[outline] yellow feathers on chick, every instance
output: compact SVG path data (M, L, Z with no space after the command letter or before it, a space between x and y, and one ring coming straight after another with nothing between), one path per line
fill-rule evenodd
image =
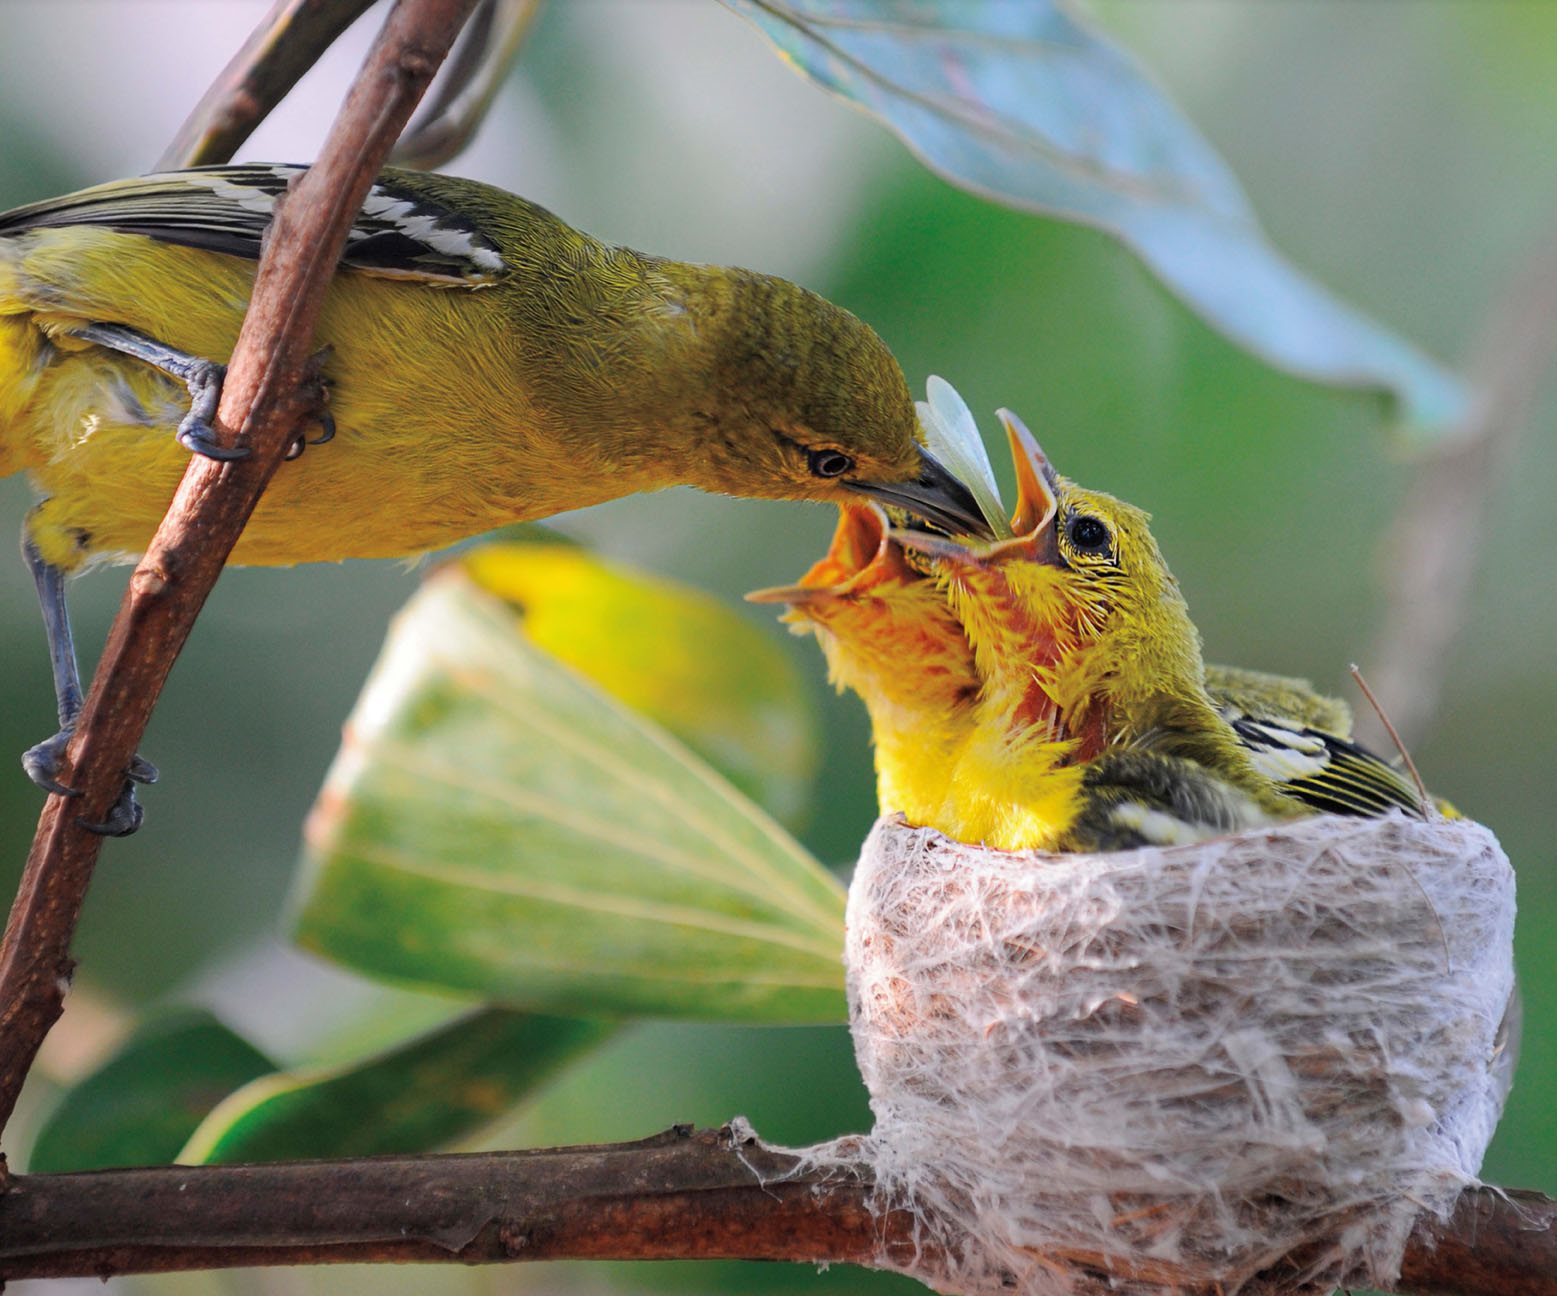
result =
M1002 410L1017 470L1018 503L1007 535L990 542L902 528L887 532L875 550L897 617L872 619L860 611L860 591L879 587L868 564L838 560L862 555L866 545L840 546L808 575L793 615L815 626L837 681L860 692L873 716L881 807L960 839L1004 849L1095 850L1182 842L1322 811L1373 815L1393 808L1423 814L1418 793L1392 766L1351 742L1345 705L1319 696L1303 681L1204 665L1199 634L1140 509L1057 475L1020 419ZM928 661L954 662L960 682L952 702L923 670ZM927 626L937 651L925 653Z

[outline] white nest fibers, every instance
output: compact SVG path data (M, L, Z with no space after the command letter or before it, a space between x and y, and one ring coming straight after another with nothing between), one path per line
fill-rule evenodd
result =
M881 1205L915 1211L925 1259L912 1272L946 1292L1310 1293L1396 1279L1408 1232L1422 1211L1443 1215L1477 1172L1505 1096L1512 1057L1505 1015L1512 1001L1513 872L1491 832L1467 820L1420 822L1396 815L1380 819L1320 817L1189 846L1094 855L1001 854L883 819L868 840L849 895L847 960L852 1032L877 1123L864 1148L875 1165Z

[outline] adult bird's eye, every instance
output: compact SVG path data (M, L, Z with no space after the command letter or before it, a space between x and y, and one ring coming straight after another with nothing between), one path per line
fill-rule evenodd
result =
M1067 526L1067 533L1071 543L1078 552L1096 554L1106 553L1110 547L1111 537L1107 527L1100 519L1087 515L1080 515L1071 519Z
M836 478L850 471L854 466L854 459L840 451L828 449L812 449L807 451L809 469L813 475L825 478Z

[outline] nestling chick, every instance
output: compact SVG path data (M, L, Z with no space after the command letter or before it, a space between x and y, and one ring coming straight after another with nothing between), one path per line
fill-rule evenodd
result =
M1391 766L1350 741L1350 716L1344 704L1317 695L1302 681L1203 665L1199 634L1141 510L1058 476L1019 419L1002 411L1019 479L1016 514L994 542L897 527L880 537L864 516L843 518L829 555L792 589L763 592L761 600L790 602L790 617L816 630L836 681L861 693L873 720L881 807L958 839L1006 849L1101 850L1189 841L1321 811L1374 815L1393 808L1423 814L1418 793ZM964 406L944 384L937 404L946 421L976 436Z

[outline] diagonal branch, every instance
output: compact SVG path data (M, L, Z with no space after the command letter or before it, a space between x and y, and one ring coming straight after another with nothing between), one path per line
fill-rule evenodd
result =
M273 7L198 102L156 164L156 171L228 162L262 120L274 109L334 41L371 6L374 0L275 0Z
M344 239L375 175L476 0L398 0L354 85L317 161L279 206L258 271L251 305L231 360L217 421L252 449L251 457L231 463L192 458L167 515L132 577L86 701L61 778L82 791L74 800L52 795L46 803L0 948L0 1127L8 1119L38 1048L60 1012L73 965L69 947L102 840L79 825L102 820L124 784L124 774L175 659L265 485L280 463L308 406L301 396L317 318Z
M828 1156L824 1167L802 1153L766 1147L740 1121L715 1132L679 1127L642 1142L519 1152L203 1167L173 1167L16 1177L0 1200L0 1280L362 1261L473 1263L568 1259L750 1259L850 1263L905 1272L929 1283L946 1282L949 1257L925 1245L927 1235L911 1211L878 1209L869 1165ZM1419 1224L1408 1247L1398 1292L1438 1296L1551 1296L1557 1285L1557 1203L1538 1194L1471 1189L1448 1222Z

